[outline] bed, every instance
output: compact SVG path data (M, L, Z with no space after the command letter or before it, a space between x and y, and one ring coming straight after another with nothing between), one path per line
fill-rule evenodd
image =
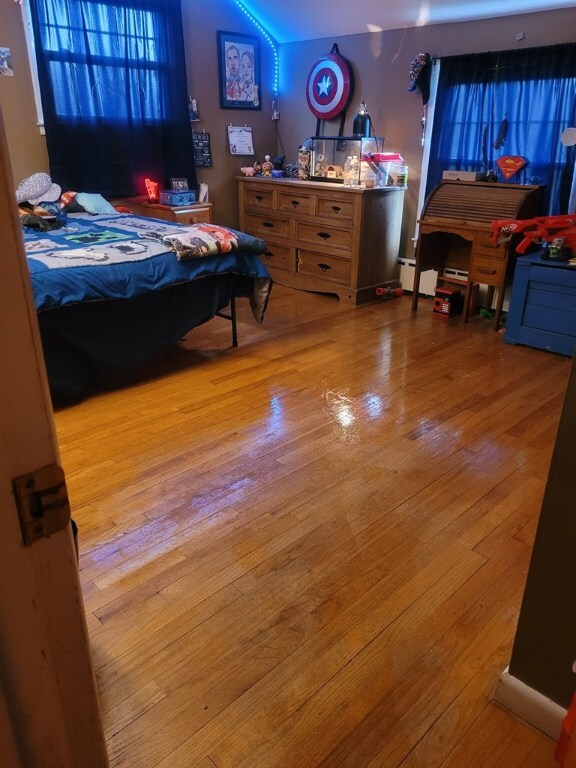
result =
M264 242L236 230L205 224L186 227L169 222L120 213L101 215L79 213L68 216L61 228L45 231L23 226L24 239L51 392L56 400L76 399L93 390L116 385L127 371L137 368L164 348L175 344L192 329L221 314L232 322L232 343L237 344L235 298L245 297L249 300L255 321L262 324L272 283L259 255L267 250Z

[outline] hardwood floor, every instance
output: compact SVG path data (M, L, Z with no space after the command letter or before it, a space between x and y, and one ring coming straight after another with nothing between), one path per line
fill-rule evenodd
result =
M553 768L554 742L489 701L498 677L508 662L570 363L569 358L505 343L489 321L474 317L468 325L431 316L431 301L422 301L416 317L411 315L409 297L353 308L341 306L335 298L274 287L264 327L254 325L247 307L240 306L240 347L229 349L229 324L218 319L192 332L180 348L170 351L124 388L57 411L56 423L74 516L80 528L81 575L112 768L526 768Z

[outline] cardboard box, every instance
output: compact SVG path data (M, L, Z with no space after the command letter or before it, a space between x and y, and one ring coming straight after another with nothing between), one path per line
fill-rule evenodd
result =
M442 176L442 180L463 181L469 181L467 182L482 181L486 175L484 173L470 172L466 171L452 170L444 170Z
M160 190L160 204L171 206L184 206L192 204L196 201L196 194L194 190L181 191L169 190Z

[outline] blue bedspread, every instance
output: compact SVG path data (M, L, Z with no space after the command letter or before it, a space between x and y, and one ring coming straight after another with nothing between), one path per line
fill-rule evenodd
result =
M272 284L269 274L257 254L267 246L261 241L233 230L236 250L215 255L205 255L181 260L160 238L171 233L187 231L178 224L131 215L101 215L78 214L69 216L65 227L47 232L24 228L24 237L50 388L54 397L65 400L78 398L101 388L122 385L130 371L136 371L162 350L175 344L194 328L208 321L228 307L234 298L248 298L255 320L262 324Z
M24 228L24 238L31 276L36 308L40 311L87 301L129 298L210 275L236 274L269 280L268 272L256 254L262 252L261 241L238 232L238 250L181 261L157 239L146 237L152 233L163 235L178 231L178 225L163 221L124 214L97 216L86 214L69 215L66 227L47 232Z

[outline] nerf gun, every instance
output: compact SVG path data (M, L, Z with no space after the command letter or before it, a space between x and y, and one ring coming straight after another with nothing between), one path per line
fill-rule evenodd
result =
M498 243L507 241L514 235L523 234L524 236L516 248L516 253L523 254L532 243L539 244L546 243L556 240L562 240L564 246L573 250L576 249L576 215L565 215L538 217L527 220L496 220L492 221L493 242Z

